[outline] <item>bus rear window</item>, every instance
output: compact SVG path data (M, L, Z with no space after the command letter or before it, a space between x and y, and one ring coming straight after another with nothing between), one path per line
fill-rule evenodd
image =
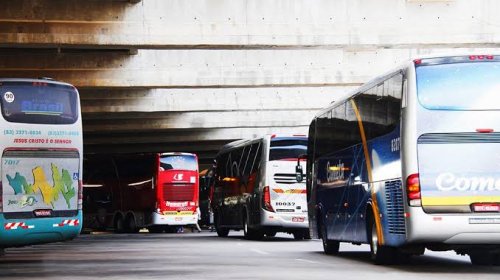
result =
M76 122L78 118L78 95L76 91L73 87L66 85L47 83L15 82L0 82L1 111L4 119L10 122L40 124L72 124Z
M500 110L500 62L494 62L478 62L458 63L442 64L419 66L416 69L418 100L423 107L433 110L455 110L459 111L472 110Z
M196 160L194 156L186 155L170 155L166 156L161 156L160 159L160 167L164 170L169 170L173 169L178 170L192 170L194 171L198 169Z
M274 138L271 140L269 156L269 161L278 160L286 160L291 159L296 160L299 156L307 153L307 138L294 138L280 137L278 138Z

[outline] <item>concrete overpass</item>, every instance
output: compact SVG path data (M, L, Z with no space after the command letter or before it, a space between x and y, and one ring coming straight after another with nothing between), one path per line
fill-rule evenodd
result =
M4 2L0 11L0 77L32 77L47 76L74 84L81 92L86 153L172 151L188 151L198 153L203 160L209 161L222 144L235 139L246 138L268 133L290 132L305 133L310 120L316 112L357 85L415 55L441 52L479 50L489 53L499 50L500 34L500 2L489 0L355 0L191 0L185 1L171 0L114 1L110 0L21 0Z

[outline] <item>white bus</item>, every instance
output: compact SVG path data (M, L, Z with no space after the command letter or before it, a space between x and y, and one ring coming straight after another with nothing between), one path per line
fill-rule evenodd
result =
M325 253L338 253L340 242L370 243L373 262L380 264L394 262L412 254L423 254L424 250L454 250L459 254L469 254L472 264L485 265L500 265L500 56L486 55L467 55L463 56L439 56L412 60L387 74L377 77L356 90L347 98L335 102L317 115L310 125L309 136L307 176L309 219L313 236L322 238Z
M81 230L82 208L81 196L82 192L81 178L83 146L79 94L75 87L68 84L45 79L0 79L0 104L1 108L0 125L2 137L0 142L1 160L0 209L0 248L67 240L76 237Z
M305 180L303 180L302 167L305 171L305 160L301 160L301 155L306 155L307 137L302 135L268 135L257 139L236 141L224 146L216 157L216 165L214 189L211 205L214 213L214 222L218 235L223 237L227 236L230 230L243 230L246 239L261 239L264 235L273 236L278 232L292 233L295 239L309 238ZM295 175L298 170L299 176Z

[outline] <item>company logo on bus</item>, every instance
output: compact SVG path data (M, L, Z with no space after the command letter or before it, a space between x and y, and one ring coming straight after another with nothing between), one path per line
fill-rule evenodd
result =
M188 206L188 202L176 202L166 201L165 203L167 207L186 207Z
M329 182L333 182L335 181L344 179L344 172L346 169L343 163L339 160L338 164L332 165L331 167L330 162L327 162L326 168L327 174L327 181Z
M500 178L488 177L460 177L450 172L439 174L439 176L436 179L436 185L440 191L460 191L464 192L471 191L500 191Z
M173 177L174 180L178 181L182 181L183 179L184 174L178 173L176 173Z

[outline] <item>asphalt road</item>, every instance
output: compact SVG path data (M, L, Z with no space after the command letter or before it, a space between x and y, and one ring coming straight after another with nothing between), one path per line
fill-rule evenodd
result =
M11 279L166 279L274 279L278 280L293 279L399 279L486 279L500 279L500 267L477 267L470 264L468 257L458 256L452 252L428 252L423 256L412 258L409 264L390 266L376 266L371 263L367 245L357 246L346 244L341 245L341 253L337 256L328 256L323 254L320 240L294 241L291 235L283 234L261 241L252 241L244 240L240 232L231 232L228 238L220 238L211 232L172 234L87 234L69 242L6 249L5 255L0 257L0 277Z

